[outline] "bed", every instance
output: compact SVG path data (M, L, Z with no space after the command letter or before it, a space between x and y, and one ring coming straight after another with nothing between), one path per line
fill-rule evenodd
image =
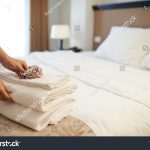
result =
M149 112L150 114L149 101L149 97L147 92L144 92L145 89L149 88L150 79L149 78L149 72L142 70L130 67L126 67L126 71L120 71L120 64L94 57L94 52L77 54L70 51L68 52L56 52L52 53L48 52L42 53L37 52L32 54L26 58L26 61L31 64L36 64L40 66L45 70L59 74L65 74L70 75L78 87L78 89L74 96L77 101L73 114L62 121L56 126L50 126L44 130L40 132L35 132L17 124L10 121L6 119L1 116L1 120L5 120L5 124L2 126L4 130L0 132L1 135L60 135L65 136L69 135L88 136L98 135L105 136L133 136L150 135L150 131L149 129L150 125ZM3 127L7 124L9 132ZM77 129L76 132L72 130ZM75 70L77 66L78 70ZM99 70L96 68L100 68Z
M150 95L150 90L149 86L150 84L149 71L135 67L127 66L117 62L99 58L95 56L95 52L93 51L89 52L75 53L71 51L63 51L51 52L45 51L47 52L35 52L25 58L29 65L35 64L44 69L42 70L48 71L54 74L69 75L76 84L78 88L74 95L76 102L71 115L65 118L55 126L49 126L40 132L36 132L25 127L15 123L7 119L0 115L1 126L0 135L11 136L149 136L150 134L150 103L149 99ZM141 8L144 4L150 6L149 1L144 3L137 3L131 4L134 9L138 6L137 10L139 10L139 4ZM109 7L99 7L95 7L97 13L97 9L101 10L102 8L107 10ZM150 27L149 21L145 26ZM95 31L95 35L101 33ZM125 7L127 4L121 4ZM117 5L115 10L120 6ZM122 11L122 7L118 10ZM117 25L122 25L117 23Z

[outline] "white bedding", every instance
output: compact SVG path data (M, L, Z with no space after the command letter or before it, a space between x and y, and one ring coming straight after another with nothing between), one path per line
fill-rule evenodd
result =
M76 83L78 87L78 89L74 96L77 101L72 116L79 118L92 128L96 135L101 136L149 136L150 134L150 82L150 72L128 67L125 68L125 71L120 71L120 65L109 61L106 61L102 59L96 58L90 53L90 55L82 53L77 54L72 52L55 52L51 53L47 52L43 53L37 52L38 53L33 53L28 57L26 59L29 65L34 64L41 66L45 70L50 72L54 74L66 74L71 76Z

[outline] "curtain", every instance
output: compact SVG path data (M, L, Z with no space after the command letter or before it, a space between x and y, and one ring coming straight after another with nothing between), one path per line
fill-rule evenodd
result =
M31 0L31 12L30 10L31 15L30 20L31 18L30 24L31 22L30 29L30 48L31 52L36 51L42 51L47 50L49 49L49 45L48 22L48 15L46 14L48 11L48 0Z

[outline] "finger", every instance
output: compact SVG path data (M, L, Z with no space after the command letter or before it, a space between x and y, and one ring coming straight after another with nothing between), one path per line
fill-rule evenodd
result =
M18 69L17 72L23 72L21 73L25 72L25 70L22 66L21 64L19 67L18 65Z
M5 89L1 92L3 93L2 97L3 97L5 101L12 101L12 99L9 94L10 93L7 93Z
M3 100L8 101L12 101L12 99L9 94L8 94L4 88L1 88L1 93L0 91L1 95L1 98L2 96Z
M8 94L12 94L13 93L13 89L9 86L5 86L5 89Z
M5 90L4 86L5 87L4 83L2 82L1 81L0 94L0 100L4 101L8 99L6 98L5 98L3 93L7 92ZM8 95L7 93L5 94ZM3 92L4 90L5 92ZM10 96L8 96L8 97L9 97Z
M28 69L28 65L24 62L23 62L22 66L26 71Z

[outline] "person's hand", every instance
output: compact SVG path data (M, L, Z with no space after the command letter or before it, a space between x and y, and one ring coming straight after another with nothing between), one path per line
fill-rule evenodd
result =
M11 99L10 95L13 91L9 88L5 86L2 80L0 80L0 100L5 101L12 101L12 97Z
M4 67L18 74L19 76L21 71L22 72L23 72L28 69L28 67L25 61L20 60L12 58L13 57L9 57L2 63Z

